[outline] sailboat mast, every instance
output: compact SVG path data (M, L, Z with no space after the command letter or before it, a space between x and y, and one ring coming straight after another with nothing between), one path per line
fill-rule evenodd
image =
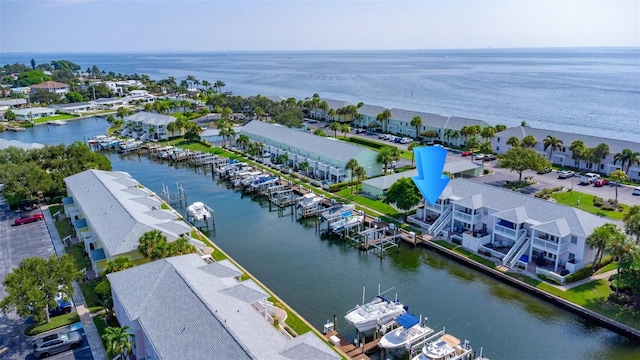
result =
M365 287L363 284L363 288L362 301L362 302L363 307L365 303Z

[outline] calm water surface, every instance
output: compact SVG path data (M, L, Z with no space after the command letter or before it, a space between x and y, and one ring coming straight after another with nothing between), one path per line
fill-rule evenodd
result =
M338 327L350 339L356 332L343 321L342 314L361 301L362 285L367 286L367 299L373 296L379 282L383 289L394 288L388 295L397 295L415 314L427 316L432 329L446 327L447 331L462 339L468 339L477 351L483 346L485 355L493 359L636 359L640 357L640 345L624 337L564 311L441 256L420 248L402 247L399 252L392 251L384 260L373 254L359 251L340 241L321 239L313 219L299 221L288 212L271 208L266 200L252 198L231 190L210 175L195 172L181 165L172 165L137 155L124 156L109 153L114 169L128 172L146 186L159 194L166 183L173 192L178 182L187 190L188 202L202 201L215 208L216 231L207 233L213 241L315 326L319 328L335 314L338 318ZM89 120L69 122L67 126L42 126L20 133L1 133L0 137L51 144L71 142L104 132L107 127L106 120Z

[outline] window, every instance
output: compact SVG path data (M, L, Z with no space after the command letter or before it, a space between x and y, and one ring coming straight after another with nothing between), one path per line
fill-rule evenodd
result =
M571 244L577 244L577 237L575 236L571 236Z
M575 260L575 254L571 253L569 253L568 256L568 260L571 261Z
M498 136L497 140L498 144L500 142L500 138Z
M488 215L488 209L487 208L483 208L483 215L486 215L484 216Z
M496 151L499 151L500 149L500 148L498 145L496 148Z

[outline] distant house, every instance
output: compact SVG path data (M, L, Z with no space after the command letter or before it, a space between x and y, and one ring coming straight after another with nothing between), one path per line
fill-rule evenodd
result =
M197 242L191 238L192 227L182 220L180 215L169 209L163 209L160 198L133 178L128 173L116 171L87 170L65 178L68 197L62 199L64 212L71 220L76 232L76 237L82 242L91 262L93 271L98 275L103 271L106 261L120 255L127 256L131 260L138 260L144 257L138 250L139 240L144 233L153 230L159 230L170 242L182 237L186 238L196 246Z
M54 109L42 107L34 107L30 108L26 108L14 110L13 111L18 121L30 121L45 117L52 116L56 114L56 110Z
M0 139L0 149L5 149L11 147L15 147L20 148L26 150L43 148L45 146L44 144L36 143L28 143L15 140L12 140Z
M105 110L114 109L123 106L127 105L129 103L129 99L125 97L121 98L113 97L115 98L101 98L91 101L97 108Z
M621 169L622 164L618 162L614 164L614 156L626 148L630 149L634 152L640 152L640 143L636 142L592 136L537 128L519 126L513 127L495 134L491 141L493 147L498 154L503 154L512 147L506 144L510 137L515 137L520 140L529 134L536 138L537 142L533 148L548 159L551 153L550 161L554 164L570 167L576 167L576 160L573 159L573 154L570 149L571 143L577 140L582 140L587 148L594 148L601 143L607 144L609 148L609 154L604 156L599 163L592 161L580 160L577 164L579 169L583 169L589 171L609 174L617 169ZM550 148L544 149L544 139L548 136L552 136L562 141L562 148L551 152ZM636 163L628 167L628 177L633 180L640 180L640 164ZM627 171L627 165L626 163L624 171Z
M369 149L329 137L318 136L301 130L294 130L281 125L269 124L258 120L254 120L242 127L240 134L246 134L251 140L264 143L264 152L273 158L286 153L288 159L287 163L294 168L298 168L303 161L308 163L307 173L317 179L332 182L338 182L345 181L349 174L345 167L346 163L351 159L356 159L360 165L366 170L368 177L382 174L382 164L377 162L377 153Z
M86 112L94 109L97 107L91 102L76 102L78 103L57 104L53 104L46 106L48 107L57 110L62 113L73 114L77 114L82 112Z
M0 100L0 111L15 108L23 107L27 105L27 100L23 98L18 98L20 99L6 99Z
M156 99L155 95L149 94L147 90L133 90L129 92L128 99L131 102L154 102Z
M106 275L111 286L114 311L120 325L129 327L134 335L131 340L133 353L136 359L185 359L194 360L217 359L254 359L277 360L309 359L328 360L341 358L329 345L312 331L293 337L274 325L275 307L268 301L269 295L252 280L240 280L244 272L228 260L207 263L195 254L188 254L159 260Z
M147 112L141 111L124 118L124 129L121 135L140 139L144 141L151 140L167 140L171 135L167 129L167 126L171 123L176 121L176 118L171 116Z
M320 99L327 103L328 107L326 110L319 108L313 108L309 109L309 117L316 119L321 119L330 122L343 120L342 115L329 115L329 110L334 110L334 112L339 109L343 108L351 104L345 101L340 100L328 99ZM351 119L347 120L350 121Z
M10 89L11 92L17 94L25 95L25 96L30 94L31 90L31 88L29 87L15 87Z
M42 83L30 86L31 91L48 91L52 93L58 94L62 96L69 92L69 86L63 83L52 81L47 81Z

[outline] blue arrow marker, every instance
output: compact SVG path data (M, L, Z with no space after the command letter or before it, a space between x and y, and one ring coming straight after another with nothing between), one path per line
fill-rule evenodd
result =
M414 154L418 171L418 176L412 178L414 182L425 199L433 206L450 180L448 176L442 174L447 153L444 148L437 146L419 147L414 149Z

